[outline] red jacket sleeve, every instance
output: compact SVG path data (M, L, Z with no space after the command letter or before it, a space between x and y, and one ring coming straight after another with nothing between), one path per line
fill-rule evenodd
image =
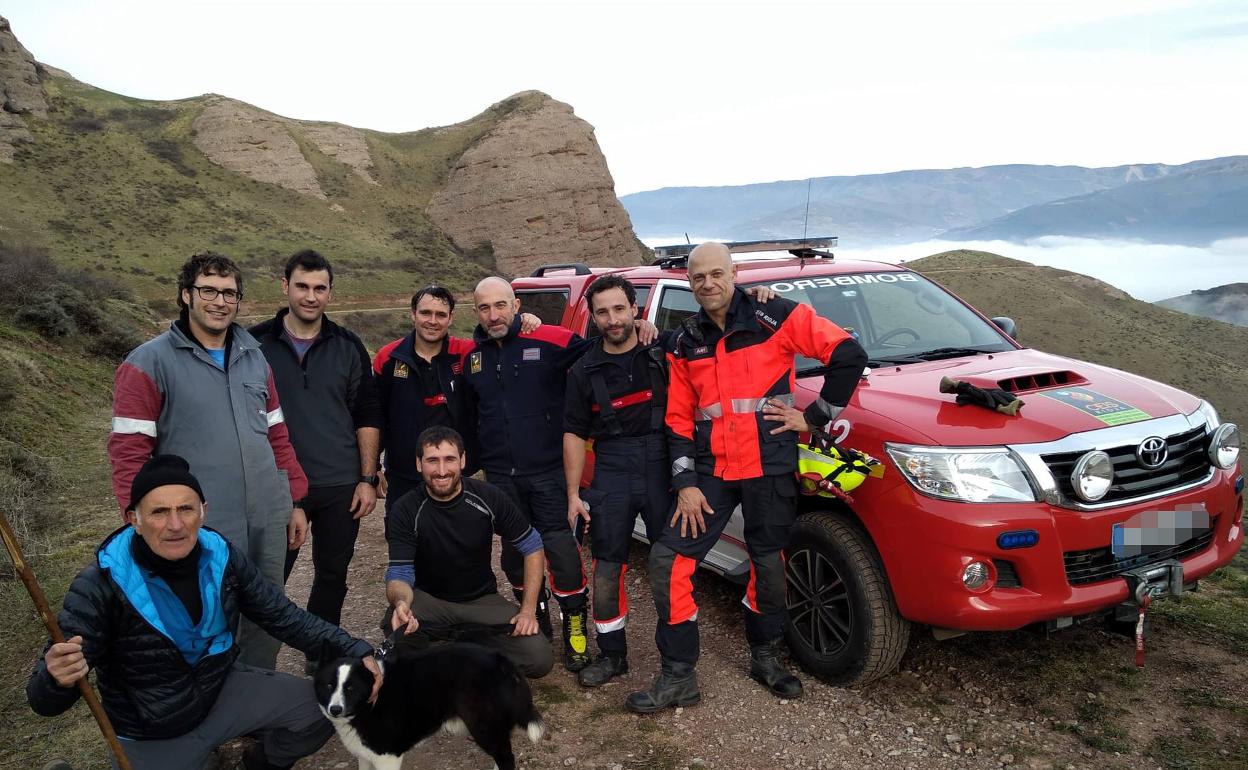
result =
M308 480L297 459L295 451L289 439L289 433L282 413L273 375L270 367L268 374L268 394L266 407L268 414L268 437L277 466L287 473L292 501L302 501L308 492Z
M112 469L112 479L115 496L123 515L130 502L129 498L134 477L154 452L157 442L157 421L163 405L163 397L151 376L137 366L127 361L119 365L115 375L112 424L107 446L107 451Z
M666 421L671 467L672 487L677 490L696 485L697 479L695 468L694 416L697 403L697 395L693 388L688 371L688 363L677 346L677 352L668 354L669 368L669 381L666 410Z
M817 315L810 306L799 303L782 325L790 349L824 363L826 370L819 396L806 410L807 423L814 426L823 426L848 403L859 381L867 360L866 353L854 338L834 323Z

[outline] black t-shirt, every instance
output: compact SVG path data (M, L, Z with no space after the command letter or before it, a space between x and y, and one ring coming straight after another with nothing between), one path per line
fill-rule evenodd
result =
M610 437L601 417L600 405L594 393L591 380L592 373L601 373L622 431L621 436L630 437L644 436L652 432L652 407L663 409L666 402L666 380L658 376L657 391L653 365L648 361L651 347L657 346L656 354L663 351L665 336L651 346L638 345L625 353L611 354L604 351L600 340L569 371L565 403L564 430L585 439L601 439Z
M451 500L441 501L429 497L423 483L400 499L386 515L386 533L391 567L414 566L415 576L413 587L445 601L464 602L495 592L496 581L491 562L493 537L497 535L515 544L526 555L541 547L540 538L511 499L491 484L465 477L461 493Z
M419 379L425 410L423 423L425 427L437 426L456 427L449 409L446 395L442 391L436 367L417 354L414 358L416 375Z

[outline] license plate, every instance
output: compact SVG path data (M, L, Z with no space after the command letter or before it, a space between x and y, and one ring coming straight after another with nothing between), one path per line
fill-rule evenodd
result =
M1204 503L1190 506L1182 506L1172 511L1147 511L1139 513L1127 520L1113 525L1112 531L1111 550L1114 557L1119 560L1148 555L1173 548L1210 531L1210 519Z

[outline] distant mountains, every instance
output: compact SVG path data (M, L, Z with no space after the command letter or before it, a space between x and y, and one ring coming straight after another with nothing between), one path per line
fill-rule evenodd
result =
M840 236L842 244L857 247L941 239L1021 241L1045 235L1125 238L1167 243L1204 244L1226 237L1248 236L1248 156L1231 156L1178 165L1148 164L1108 167L1011 165L818 178L728 187L679 187L632 194L621 198L642 238L684 235L736 239L800 236L804 230L812 234Z
M1158 301L1156 304L1175 310L1242 326L1248 326L1248 283L1235 283L1204 290L1196 290L1188 294Z

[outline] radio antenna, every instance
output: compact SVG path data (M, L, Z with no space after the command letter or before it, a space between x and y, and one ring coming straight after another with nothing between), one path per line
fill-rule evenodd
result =
M813 179L808 178L808 186L806 202L806 209L803 230L803 240L805 240L807 236L807 231L809 218L809 214L811 191L811 186Z

